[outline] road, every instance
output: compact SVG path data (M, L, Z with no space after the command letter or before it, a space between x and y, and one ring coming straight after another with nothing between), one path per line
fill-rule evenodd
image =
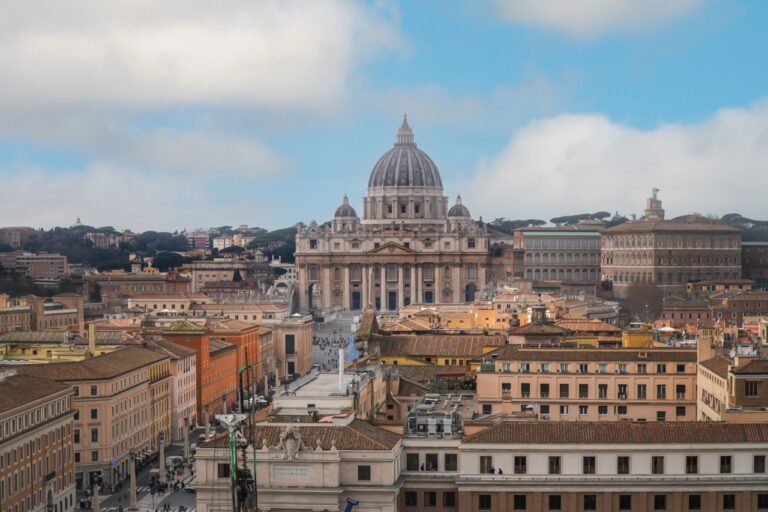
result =
M190 493L185 490L174 492L170 489L165 493L151 494L150 489L151 482L150 469L158 467L158 462L154 463L145 467L137 472L137 500L139 507L151 509L162 510L164 505L168 505L171 511L177 512L184 507L189 511L194 511L196 506L194 493ZM100 503L102 512L117 512L128 507L130 483L127 479L122 482L122 488L120 492L101 496ZM165 456L177 455L183 456L183 443L176 443L165 449ZM197 429L190 433L190 444L195 444L203 433L204 429ZM187 481L193 479L193 474L187 469L185 473L181 478Z

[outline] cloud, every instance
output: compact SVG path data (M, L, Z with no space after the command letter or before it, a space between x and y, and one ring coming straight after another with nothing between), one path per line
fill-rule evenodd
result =
M337 102L345 92L345 82L354 64L378 51L400 45L399 29L392 10L364 8L346 0L302 1L171 0L159 2L147 0L112 0L104 3L81 0L45 0L38 2L18 2L5 5L0 24L0 74L8 79L0 80L0 109L25 107L41 109L57 106L97 105L139 107L199 104L310 109L325 109Z
M66 226L73 224L78 217L85 223L98 226L111 225L119 229L128 228L135 230L169 230L238 223L257 225L269 219L274 205L251 199L235 183L227 182L222 191L215 188L222 183L215 177L192 176L183 180L173 176L148 172L138 169L96 164L82 170L74 169L65 172L51 173L39 168L0 169L4 184L0 188L0 217L5 225L19 225L37 227Z
M641 30L653 27L690 12L702 4L704 0L575 0L559 1L537 0L493 0L500 15L510 22L538 26L558 30L577 37L590 37L607 32L616 32L620 30Z
M479 165L469 186L465 201L475 214L490 219L497 217L548 219L558 215L609 210L623 213L641 212L652 187L659 187L668 217L694 212L720 215L734 211L756 218L765 218L765 211L754 192L768 188L768 173L765 166L765 149L768 145L768 101L760 101L748 108L719 110L706 120L695 124L667 124L645 131L617 123L601 115L561 115L532 122L516 132L503 150L494 158Z

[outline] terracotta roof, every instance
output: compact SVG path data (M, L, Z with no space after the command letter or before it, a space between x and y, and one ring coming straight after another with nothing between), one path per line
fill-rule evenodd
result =
M26 375L15 374L5 377L0 377L0 413L12 410L46 397L68 390L72 390L71 386L47 379Z
M87 344L88 340L71 331L36 331L34 332L22 331L3 334L0 338L0 343L19 344L64 344L69 343L77 345ZM96 331L96 345L135 345L139 343L136 339L125 331L116 330L118 331Z
M223 340L213 339L213 337L210 341L210 356L216 356L223 352L231 350L237 348L236 344Z
M401 378L399 381L399 386L397 392L397 396L410 396L412 395L421 396L427 393L429 393L431 388L427 384L423 383L416 382L409 379Z
M200 303L190 305L190 311L212 311L214 312L221 311L287 311L291 308L286 304L278 304L268 303L262 304L244 303L240 304L236 303L216 304L198 304Z
M391 366L389 368L396 368L400 376L416 382L427 383L431 383L443 373L452 373L463 372L468 375L471 373L466 366L452 365L447 365L443 366L431 364L425 365L413 365Z
M199 292L193 292L191 293L169 293L165 294L161 293L150 293L132 296L129 300L133 302L144 300L166 300L170 301L175 300L211 300L206 294Z
M621 332L621 329L615 326L608 324L597 319L584 319L564 318L556 322L555 325L573 332Z
M509 331L510 335L527 336L566 336L571 333L569 330L550 323L539 324L531 322L527 324L514 328Z
M768 424L762 423L688 422L559 422L542 421L544 422L503 422L464 439L464 444L677 444L721 443L768 443Z
M724 379L726 379L728 375L728 368L730 364L729 359L722 357L717 357L700 362L700 365L714 373Z
M157 340L152 343L170 355L174 359L184 358L198 354L196 350L180 344L165 340Z
M238 320L229 319L225 319L212 322L208 324L210 331L216 333L223 333L240 332L258 328L255 324Z
M168 355L142 347L126 347L106 354L76 362L71 362L25 365L14 366L18 374L31 375L64 382L74 381L110 379L169 357Z
M768 360L762 359L757 359L748 362L745 364L731 370L731 373L738 375L753 374L768 374Z
M378 333L378 324L375 313L371 312L365 312L362 316L358 330L357 336L362 337L366 337Z
M388 451L393 449L402 437L387 430L376 427L364 421L355 419L349 425L343 426L308 424L293 424L294 428L301 436L301 440L309 450L314 450L319 442L321 447L325 450L331 449L334 444L338 450L361 450ZM280 445L280 436L287 426L267 423L260 423L254 426L254 444L257 448L261 448L266 440L267 446L272 447ZM200 444L198 448L228 448L228 440L226 435L222 435L206 443Z
M490 353L497 354L497 361L521 361L532 362L536 361L553 362L619 362L680 363L696 361L696 349L641 348L605 348L601 349L565 347L551 347L531 348L508 345Z
M698 232L703 231L729 233L736 234L741 230L717 221L713 221L700 217L692 217L690 218L684 218L665 220L642 220L630 221L607 229L603 232L609 234L616 233L653 231L658 232L673 231L677 232L686 231L694 231Z
M472 357L482 355L486 347L500 347L506 344L506 336L500 335L485 336L481 335L398 335L388 336L374 335L368 343L374 343L378 342L381 355L441 356L464 357Z

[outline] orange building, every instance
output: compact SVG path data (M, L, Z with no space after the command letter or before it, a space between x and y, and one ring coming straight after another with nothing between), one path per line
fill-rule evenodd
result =
M243 321L227 319L212 323L209 327L212 339L224 340L237 345L237 366L240 370L249 364L253 365L256 383L262 383L265 373L269 373L264 364L267 359L272 356L271 343L272 330L271 328ZM269 347L268 352L264 347Z
M175 324L172 328L163 332L163 336L169 341L191 348L196 351L196 372L197 418L204 421L206 417L206 407L208 416L232 410L237 400L237 388L238 354L237 345L220 338L212 337L207 327L185 321Z

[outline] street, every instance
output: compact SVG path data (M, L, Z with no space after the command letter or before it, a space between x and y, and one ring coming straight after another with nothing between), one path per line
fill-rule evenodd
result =
M161 511L166 505L170 511L178 511L183 510L194 511L196 506L196 494L186 490L187 484L193 480L194 476L189 468L185 468L184 474L179 476L174 480L168 482L170 488L164 493L151 494L151 483L150 470L158 467L158 462L155 462L137 471L137 503L140 508ZM119 492L100 496L101 512L117 512L128 507L129 503L130 481L127 479L121 482L122 487ZM183 442L173 444L165 449L166 458L172 455L183 456ZM197 443L200 437L204 432L203 428L190 432L190 445ZM174 492L171 485L176 481L184 482L184 488Z

